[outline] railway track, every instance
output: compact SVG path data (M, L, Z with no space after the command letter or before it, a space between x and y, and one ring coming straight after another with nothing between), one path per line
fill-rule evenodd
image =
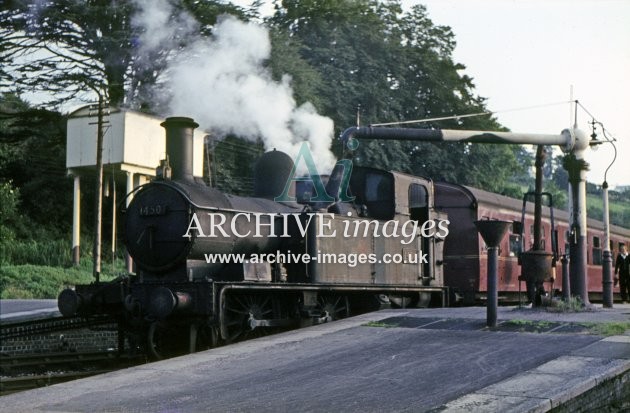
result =
M51 332L84 328L88 328L112 323L111 317L99 316L89 318L79 317L63 317L55 317L13 322L11 321L4 321L0 326L0 341L17 338L45 334Z
M0 327L0 342L5 343L19 341L21 346L26 345L26 348L18 349L19 354L13 354L9 351L0 355L0 395L41 387L116 370L146 362L144 354L133 355L125 354L119 355L117 351L110 348L106 350L97 346L89 351L76 351L65 348L60 351L55 339L48 339L53 343L42 348L41 340L51 333L62 332L66 335L75 331L86 329L95 330L112 330L112 317L49 317L32 320L18 321L3 321ZM30 349L30 342L39 344ZM98 342L99 338L95 336L94 341Z
M71 372L53 372L45 374L20 376L16 377L8 377L0 379L0 396L18 392L52 385L108 372L116 370L117 369L106 369L104 370L83 371Z
M141 354L134 356L126 355L119 355L114 351L100 352L58 353L16 355L18 356L2 356L1 360L0 395L41 387L112 371L146 362L146 358Z

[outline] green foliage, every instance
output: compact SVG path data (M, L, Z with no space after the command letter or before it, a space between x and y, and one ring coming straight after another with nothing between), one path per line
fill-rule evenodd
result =
M552 323L547 321L541 320L531 320L513 319L505 322L502 326L513 326L518 327L520 331L525 332L532 332L539 333L547 331L552 325Z
M15 235L20 238L32 238L43 231L47 236L56 236L67 231L72 215L68 213L72 205L72 184L66 173L65 164L65 120L59 113L33 108L12 94L1 94L0 99L0 182L11 182L12 186L18 190L15 198L18 202L14 206L22 219L13 221Z
M604 336L623 335L630 330L630 322L608 322L604 323L583 323L581 324L588 328L591 334L601 335Z
M601 323L589 322L583 323L568 323L583 328L583 333L588 334L607 336L617 335L621 335L630 330L630 322L603 322ZM512 326L517 328L523 332L533 332L538 333L545 332L554 327L555 323L547 321L513 319L505 322L501 326ZM564 303L565 307L558 306L547 308L552 308L556 311L569 312L586 311L580 300L571 299L568 303Z
M63 268L29 264L25 265L0 265L0 298L5 299L55 299L64 288L80 284L88 284L94 281L91 268L91 260L85 260L80 267ZM102 282L115 278L110 271L104 271L101 277ZM119 267L116 272L121 272L122 268Z
M3 250L9 244L15 240L15 229L19 224L21 218L18 212L19 195L19 191L13 188L10 182L0 182L0 246Z
M295 37L291 37L289 33L272 27L270 30L270 38L272 46L271 52L271 56L268 63L273 77L276 81L280 81L284 76L290 76L295 99L298 106L306 102L312 103L316 108L320 108L324 107L325 95L321 93L324 87L324 83L320 72L301 56L300 51L303 47L301 41Z
M398 327L398 323L387 323L383 321L369 321L361 326L374 327L389 328L393 328Z
M133 1L114 2L95 0L81 2L62 0L35 3L28 1L18 0L5 3L0 10L0 62L6 69L0 73L0 85L15 90L43 91L54 96L51 103L55 105L72 98L80 98L95 92L108 96L112 103L117 104L122 102L124 95L125 76L132 61L131 22L129 15L133 8Z
M552 306L546 307L547 311L554 312L578 312L589 311L582 301L579 296L570 297L568 301L562 300L556 300L552 302Z
M297 46L301 45L301 58L317 70L324 82L314 87L324 97L320 106L324 114L333 118L338 132L349 126L356 124L358 107L361 122L368 123L398 121L485 112L484 99L475 95L472 79L459 73L466 67L453 61L452 55L455 45L454 35L449 27L433 25L424 6L416 6L410 11L404 14L398 1L379 2L375 0L312 1L284 0L270 20L270 25L278 31L287 31ZM474 186L493 191L504 192L509 181L520 174L526 174L526 167L516 160L520 149L501 145L442 144L373 141L361 143L355 161L360 164L401 171ZM423 127L498 130L501 126L492 118L485 116L424 124Z
M254 144L245 140L231 136L213 144L209 148L210 163L211 169L210 173L212 186L227 193L246 196L252 195L253 189L253 166L256 161L264 151L261 142Z
M31 239L20 241L14 240L13 242L5 244L0 254L0 263L12 265L23 265L28 264L50 266L68 266L71 262L70 249L71 246L69 241L54 239L44 239L40 240Z
M613 197L609 196L609 216L611 224L626 228L630 228L630 202L627 200L620 200L612 201ZM588 193L586 198L587 206L587 217L601 221L603 220L603 199L601 194ZM609 191L610 195L614 191Z

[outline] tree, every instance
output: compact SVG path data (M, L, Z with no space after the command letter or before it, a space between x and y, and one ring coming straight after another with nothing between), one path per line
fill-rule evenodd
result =
M303 0L283 0L270 22L273 27L285 30L302 43L301 56L318 70L325 83L317 88L324 97L322 112L333 118L338 132L356 123L358 111L363 124L441 117L485 112L484 99L475 95L472 79L459 73L466 67L453 61L452 55L455 45L454 35L448 27L434 25L428 17L425 6L415 6L409 13L403 13L399 1L353 0L327 1ZM440 144L374 141L362 143L355 159L358 163L405 171L438 179L478 186L492 191L504 191L513 175L526 174L526 168L517 162L517 155L523 155L521 148L496 145ZM460 129L505 130L491 116L483 116L429 122L421 126Z
M209 0L202 2L187 0L168 5L172 15L161 17L166 20L182 15L182 10L189 10L198 20L191 17L178 31L163 31L165 37L160 47L147 48L143 43L149 41L142 36L147 27L137 17L143 5L145 9L168 3L164 0L153 2L145 2L129 0L55 0L44 2L37 2L25 0L8 0L0 7L0 88L20 94L24 92L41 92L49 96L46 103L52 106L75 99L94 101L101 95L111 105L144 108L151 108L152 88L164 69L173 49L185 43L187 34L193 29L209 34L217 16L225 12L235 13L244 18L249 14L239 7L216 0Z
M81 2L66 0L38 3L18 0L6 2L0 13L0 57L3 68L0 80L0 86L19 92L42 92L50 95L50 104L57 105L68 100L80 98L94 100L95 95L100 95L116 104L123 103L125 76L131 61L130 45L131 35L129 15L132 9L132 2L115 2L100 0Z
M27 103L11 94L2 94L0 98L0 182L9 182L19 195L19 213L26 218L15 229L16 236L28 238L46 231L53 236L63 233L70 224L70 217L67 211L71 209L72 185L66 175L65 164L65 120L60 113L30 107Z

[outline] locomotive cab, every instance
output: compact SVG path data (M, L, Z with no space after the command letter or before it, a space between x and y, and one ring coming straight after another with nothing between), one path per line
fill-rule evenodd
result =
M446 214L435 210L433 199L433 184L431 180L396 172L390 172L368 167L353 167L348 190L352 200L335 204L329 210L339 215L329 223L336 237L320 237L310 234L309 255L324 258L309 267L309 275L313 282L319 283L424 286L443 286L442 252L443 239L446 234ZM347 251L355 256L357 262L331 262L339 251Z

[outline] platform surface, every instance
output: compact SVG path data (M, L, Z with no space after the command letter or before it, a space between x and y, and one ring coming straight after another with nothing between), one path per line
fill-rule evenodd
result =
M27 300L17 299L2 299L0 302L0 322L6 323L10 322L23 321L40 318L57 317L62 315L58 312L57 299L31 299Z
M331 323L298 330L67 383L1 397L0 402L4 412L123 412L332 412L432 411L519 412L546 411L610 378L630 371L630 331L607 337L589 334L594 325L611 322L630 322L630 305L615 305L616 308L574 313L552 313L534 309L499 307L499 326L495 329L485 328L485 307L462 308L385 310Z

